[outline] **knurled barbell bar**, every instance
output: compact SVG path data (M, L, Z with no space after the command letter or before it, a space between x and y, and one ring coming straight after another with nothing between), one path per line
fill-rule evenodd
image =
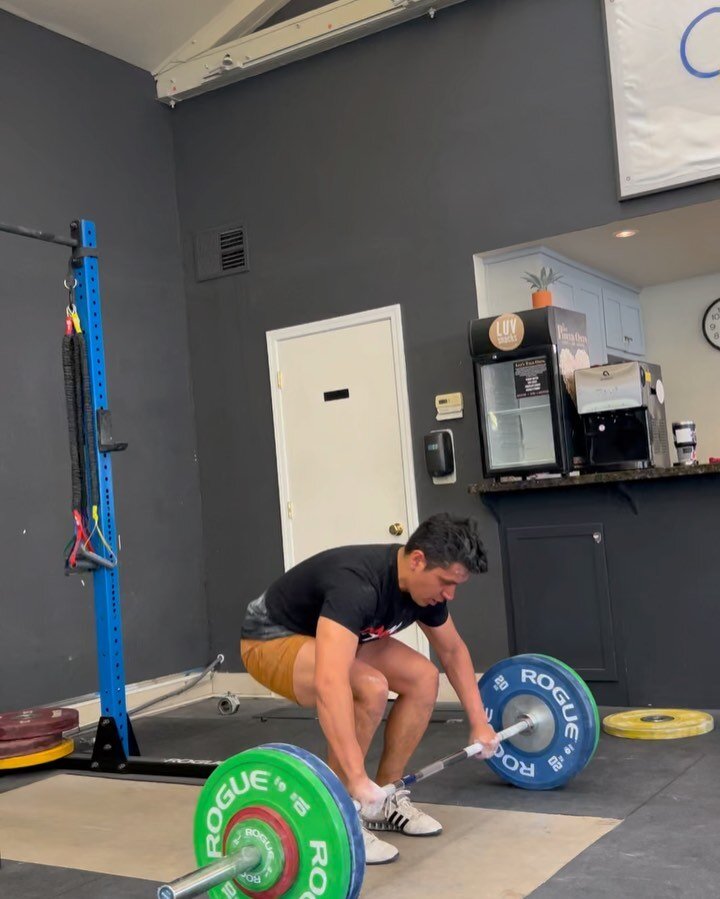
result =
M245 895L261 899L315 899L357 899L362 884L365 860L361 826L356 806L337 777L321 760L305 750L286 744L267 744L230 758L213 772L201 794L195 816L195 851L200 869L158 889L158 899L189 899L208 890L212 899L234 899ZM563 663L542 655L521 655L496 664L480 679L479 688L491 724L502 725L498 750L488 764L508 782L527 789L550 789L563 785L583 769L593 755L599 735L599 719L593 697L580 677ZM387 797L482 752L482 744L474 743L383 788Z

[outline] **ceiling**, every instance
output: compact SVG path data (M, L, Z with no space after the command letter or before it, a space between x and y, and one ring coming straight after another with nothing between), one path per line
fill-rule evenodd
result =
M11 2L0 0L1 9L144 69L151 71L212 18L230 5L230 0L15 0Z
M172 106L183 100L315 54L424 15L433 16L440 9L463 0L0 0L0 9L148 71L155 77L157 98Z
M589 229L550 237L517 246L512 249L540 244L570 259L639 288L668 283L720 272L720 200L619 221ZM619 230L637 230L636 236L622 239L613 236Z

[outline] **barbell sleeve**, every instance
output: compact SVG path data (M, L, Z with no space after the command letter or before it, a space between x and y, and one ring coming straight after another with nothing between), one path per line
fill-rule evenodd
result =
M195 871L159 888L157 893L158 899L187 899L197 896L218 885L256 867L261 862L261 854L255 847L245 846L234 853L219 860L215 863Z
M452 754L429 764L418 771L404 776L400 780L382 787L388 797L392 796L399 790L413 785L453 765L479 754L484 749L484 744L476 742ZM497 733L498 740L501 742L533 728L534 722L530 716L524 716L518 722Z

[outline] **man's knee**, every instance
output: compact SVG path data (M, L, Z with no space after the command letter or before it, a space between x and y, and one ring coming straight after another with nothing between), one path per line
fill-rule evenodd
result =
M379 670L371 670L363 673L355 678L353 685L353 694L355 702L363 707L371 714L382 717L388 700L389 688L387 679Z
M409 690L422 701L434 704L437 699L439 688L439 672L437 667L430 661L424 659L423 663L417 666L417 670L413 670Z

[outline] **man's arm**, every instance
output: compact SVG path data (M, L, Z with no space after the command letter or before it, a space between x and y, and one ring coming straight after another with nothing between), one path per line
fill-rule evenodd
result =
M356 736L353 699L350 677L350 671L355 659L359 638L345 627L328 618L320 617L317 625L315 652L315 686L319 722L332 750L343 769L349 793L363 805L373 804L384 799L384 793L367 776L364 757Z
M483 758L491 756L497 747L494 730L488 722L476 681L474 668L468 648L460 636L450 615L447 621L438 627L433 627L417 622L435 651L444 669L468 716L471 742L480 742L488 746L487 752L482 753Z

